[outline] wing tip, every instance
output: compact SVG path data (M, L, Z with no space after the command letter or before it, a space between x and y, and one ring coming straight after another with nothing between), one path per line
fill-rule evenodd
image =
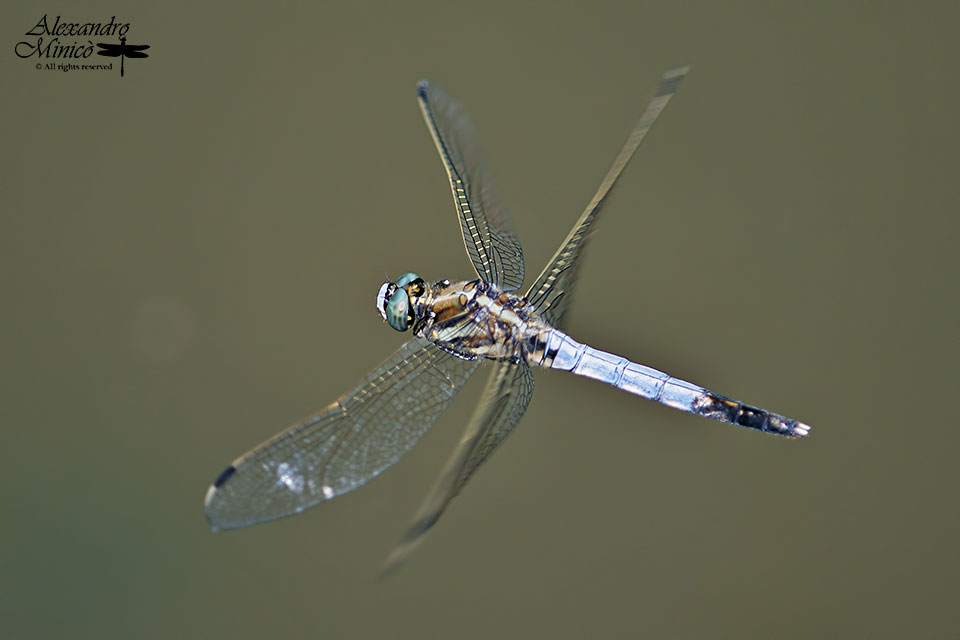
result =
M419 545L420 538L409 541L404 541L397 545L386 558L382 566L378 575L378 581L382 581L395 574L412 554L413 550Z
M212 532L218 532L224 530L224 527L216 520L211 508L212 503L217 493L217 489L215 486L211 485L208 489L204 499L204 512L209 526Z
M406 554L398 554L398 550L395 550L388 555L377 576L378 582L382 582L395 574L403 563L406 557Z
M224 485L227 481L231 477L236 473L237 469L235 465L231 464L218 475L211 486L211 490L218 489Z
M678 86L690 70L689 64L684 66L676 67L668 70L663 73L660 80L660 85L656 93L656 97L661 97L668 96L675 92Z
M663 72L662 77L663 80L672 80L677 78L681 78L689 73L691 66L689 65L683 65L669 69Z
M212 531L217 532L231 527L225 526L222 522L218 522L213 512L213 503L221 488L237 471L236 465L231 464L221 472L207 490L204 500L204 511Z
M384 562L379 574L379 581L384 579L398 570L412 554L422 541L425 534L438 520L444 509L435 510L422 517L418 517L410 526L401 540L388 556Z

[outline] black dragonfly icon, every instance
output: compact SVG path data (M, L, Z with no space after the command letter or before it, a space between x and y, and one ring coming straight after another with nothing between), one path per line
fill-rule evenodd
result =
M149 45L126 45L126 37L121 37L119 44L96 43L103 50L97 51L98 55L110 57L121 57L121 77L124 77L124 58L147 58L148 54L141 52L149 47Z

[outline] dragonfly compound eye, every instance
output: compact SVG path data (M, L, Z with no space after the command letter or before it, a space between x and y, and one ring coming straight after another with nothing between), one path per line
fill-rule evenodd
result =
M396 286L401 288L405 288L409 284L417 280L422 280L419 275L411 272L408 272L399 277L396 281Z
M386 302L384 308L384 312L385 318L390 326L398 331L406 331L413 323L413 318L410 307L410 300L406 291L401 288L397 288L389 297Z

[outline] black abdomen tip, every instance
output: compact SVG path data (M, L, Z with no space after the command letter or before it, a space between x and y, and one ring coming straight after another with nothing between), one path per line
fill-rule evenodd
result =
M768 414L766 411L746 405L742 405L739 413L736 418L736 424L749 428L760 430L765 430Z
M420 80L417 85L417 92L419 97L426 99L427 95L427 91L429 84L427 80Z
M224 469L219 475L213 483L213 487L218 489L231 477L235 474L237 470L235 466L231 465Z

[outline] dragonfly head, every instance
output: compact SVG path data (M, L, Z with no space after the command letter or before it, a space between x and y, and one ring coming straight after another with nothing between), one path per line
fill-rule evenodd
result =
M381 316L393 329L403 332L410 328L415 321L413 301L426 291L425 281L415 273L406 273L394 282L387 281L381 286L377 295L376 306Z

